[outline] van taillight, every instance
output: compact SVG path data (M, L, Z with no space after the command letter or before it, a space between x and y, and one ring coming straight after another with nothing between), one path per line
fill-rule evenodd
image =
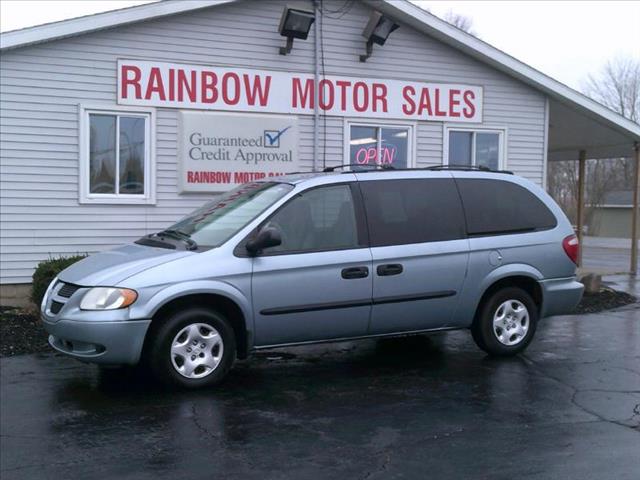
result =
M570 235L565 238L562 243L564 250L567 255L576 265L578 264L579 248L580 248L578 239L576 235Z

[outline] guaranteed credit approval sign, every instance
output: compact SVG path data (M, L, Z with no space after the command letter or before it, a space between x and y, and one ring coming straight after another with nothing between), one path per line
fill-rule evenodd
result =
M313 114L317 90L318 108L323 114L337 116L456 122L482 122L483 88L476 86L334 76L322 76L316 85L313 74L182 64L135 60L118 60L118 104L210 110L291 114Z
M245 115L230 113L183 111L178 114L179 128L179 143L178 147L179 167L179 179L182 192L220 192L227 191L247 182L274 177L300 170L298 154L298 122L296 116L272 115Z

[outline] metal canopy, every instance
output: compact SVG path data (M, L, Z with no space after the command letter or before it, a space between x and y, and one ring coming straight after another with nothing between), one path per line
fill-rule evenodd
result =
M638 137L628 131L603 121L601 117L573 108L555 99L550 99L549 106L549 126L548 161L571 160L578 160L580 150L586 151L587 159L631 157L634 151L634 141L640 141Z

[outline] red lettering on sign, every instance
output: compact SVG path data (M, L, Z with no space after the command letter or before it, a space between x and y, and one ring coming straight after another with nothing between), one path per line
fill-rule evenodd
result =
M413 115L416 110L416 105L413 96L415 95L415 91L414 87L410 86L405 86L402 91L403 99L404 97L405 102L402 106L402 110L405 115Z
M353 90L353 103L354 109L358 112L363 112L367 110L369 106L369 91L367 85L363 82L355 82ZM362 93L362 95L359 94L359 89Z
M475 106L473 102L475 98L474 92L470 90L466 90L463 95L463 100L466 105L463 109L463 115L467 118L473 118L475 115Z
M153 93L157 93L160 100L164 101L166 100L163 82L160 69L157 67L152 67L150 70L149 80L146 91L145 96L145 100L150 100Z
M175 69L169 69L169 88L168 97L170 101L174 101L175 99Z
M128 98L128 86L131 85L134 87L135 97L137 99L141 99L141 87L140 83L141 77L141 70L135 66L131 66L123 65L121 75L121 92L124 99ZM134 74L132 78L128 77L130 72Z
M261 82L261 77L258 75L254 75L253 85L250 82L249 75L245 74L243 76L244 82L248 103L251 106L255 105L257 100L260 106L266 106L268 101L269 91L272 77L268 74L265 78L264 87Z
M303 90L300 78L296 77L292 77L292 108L299 108L314 108L314 84L313 79L308 79L305 81L304 90Z
M323 79L318 83L319 89L319 95L318 104L321 109L326 110L330 110L333 106L335 98L335 94L334 90L333 85L329 80Z
M240 78L236 73L232 72L228 72L223 75L222 80L222 97L224 101L227 105L235 105L239 103L240 99ZM230 90L233 90L233 96L230 96ZM233 83L233 87L230 89L230 83Z
M196 71L192 70L190 73L190 78L188 79L184 70L178 70L178 101L183 101L185 89L187 94L190 101L195 103L196 99Z
M453 89L449 91L449 116L454 117L459 117L460 113L456 107L460 105L459 95L461 90Z
M202 171L187 171L187 183L206 183L223 184L227 184L231 183L232 176L231 172ZM218 207L222 206L219 203Z
M336 85L340 90L340 107L342 111L346 111L347 107L347 87L351 86L351 81L336 80Z
M201 76L201 98L203 103L215 103L218 98L218 92L216 86L217 80L217 76L214 72L208 71L202 71Z
M387 87L385 84L377 83L373 83L372 88L372 101L373 111L376 112L378 111L378 103L382 104L381 105L381 112L388 113L387 102Z
M436 89L435 90L435 115L439 117L443 117L447 115L447 112L443 110L440 108L441 92L439 88L438 88Z
M423 113L426 109L428 115L432 117L432 112L430 94L429 89L425 87L426 88L422 88L421 96L419 101L418 108L418 112L417 110L418 115L423 115Z
M307 112L315 107L328 114L400 118L447 119L472 121L481 114L482 91L475 87L463 87L453 84L406 82L395 80L367 80L358 78L322 77L316 82L312 75L255 70L196 66L185 66L163 62L121 61L119 68L118 101L124 104L143 104L177 106L181 105L203 109L254 111L272 111L276 113ZM277 102L273 102L271 88L276 89Z
M257 180L265 178L268 175L264 172L234 172L234 183L242 184Z

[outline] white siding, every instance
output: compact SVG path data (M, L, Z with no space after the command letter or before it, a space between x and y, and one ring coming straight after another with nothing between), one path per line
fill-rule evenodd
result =
M157 109L156 181L157 205L78 205L78 103L116 102L116 59L134 58L191 63L224 65L313 72L313 35L306 41L296 40L290 56L280 56L277 50L285 41L276 32L284 1L245 1L5 52L0 59L1 117L0 132L1 152L1 283L29 282L36 263L50 256L97 251L126 242L166 226L202 203L208 195L177 193L177 110ZM508 168L542 184L545 98L542 94L449 47L404 25L392 34L384 47L374 46L373 56L364 64L357 60L365 48L361 34L369 14L368 8L358 3L341 19L326 18L322 21L324 66L327 74L473 84L484 87L484 124L508 128ZM416 136L418 166L442 163L442 123L418 122ZM320 166L325 158L328 165L342 162L344 119L331 117L320 120ZM300 158L306 169L312 167L313 116L300 117Z

